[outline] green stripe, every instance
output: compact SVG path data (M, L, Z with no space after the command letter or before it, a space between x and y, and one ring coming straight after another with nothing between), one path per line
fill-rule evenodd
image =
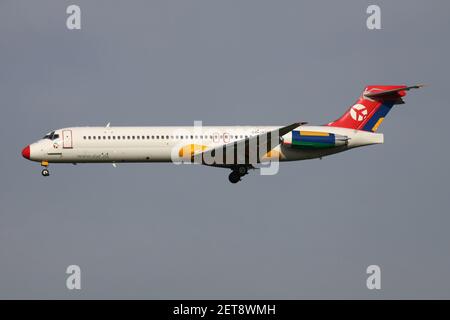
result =
M334 144L327 143L313 142L301 142L294 141L293 140L292 145L294 148L304 149L315 148L327 148L334 147Z

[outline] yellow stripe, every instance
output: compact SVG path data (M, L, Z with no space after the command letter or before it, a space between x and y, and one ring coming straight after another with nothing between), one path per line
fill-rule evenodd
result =
M380 117L379 119L373 127L372 130L374 132L376 132L380 124L383 122L384 118L385 117Z
M207 149L208 147L204 145L192 144L188 145L186 145L179 149L179 153L178 153L180 157L189 156L193 156L195 153L203 151Z
M270 151L266 153L263 157L263 160L278 159L282 158L281 157L281 153L276 150L270 150Z
M300 131L300 135L305 136L329 136L329 133L325 132L321 132L305 131Z

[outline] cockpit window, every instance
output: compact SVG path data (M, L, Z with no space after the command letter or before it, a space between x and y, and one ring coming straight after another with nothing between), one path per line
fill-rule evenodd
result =
M42 138L45 139L50 139L51 140L55 132L53 130L52 132L47 134Z
M53 131L49 133L44 136L43 139L45 139L54 140L59 138L59 134L55 134L55 131Z

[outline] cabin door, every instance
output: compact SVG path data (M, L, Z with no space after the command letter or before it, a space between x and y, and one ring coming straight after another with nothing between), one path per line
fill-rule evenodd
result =
M63 148L73 148L72 143L72 131L70 130L63 130Z

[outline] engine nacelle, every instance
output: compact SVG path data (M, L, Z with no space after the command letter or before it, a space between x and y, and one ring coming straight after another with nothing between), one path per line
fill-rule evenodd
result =
M341 135L327 132L311 131L294 130L289 134L284 136L282 144L297 149L318 149L338 147L347 145L349 138L346 136Z

